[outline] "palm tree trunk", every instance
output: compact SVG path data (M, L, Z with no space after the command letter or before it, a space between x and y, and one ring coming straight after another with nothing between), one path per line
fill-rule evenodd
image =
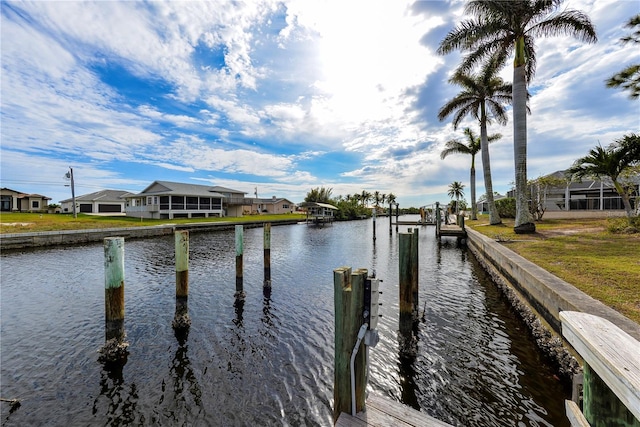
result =
M492 182L490 166L490 161L488 145L487 124L486 113L484 103L481 106L480 134L481 132L481 154L483 166L483 171L485 186L487 197L487 202L489 210L490 222L491 225L496 225L502 222L495 205L493 194Z
M477 216L476 195L476 176L475 167L474 163L476 159L472 158L472 163L470 175L471 197L472 211L471 216L471 220L477 220Z
M529 209L527 179L527 134L526 111L526 88L525 65L514 66L513 89L514 145L515 179L515 188L516 208L515 229L516 233L534 233L535 229Z
M614 187L621 197L625 211L626 214L629 219L633 216L633 210L630 203L630 199L629 195L618 181L613 181Z

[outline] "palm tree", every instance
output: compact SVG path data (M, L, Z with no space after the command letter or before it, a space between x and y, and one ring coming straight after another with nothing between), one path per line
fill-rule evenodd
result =
M452 122L455 130L466 115L471 115L478 120L480 125L481 151L485 186L490 217L490 225L500 224L501 220L494 203L488 144L487 126L491 120L488 111L499 124L506 124L507 120L506 111L503 105L511 102L511 85L506 83L500 78L496 76L498 70L495 62L489 61L476 76L457 71L448 82L461 86L463 90L440 109L438 117L441 121L455 112Z
M618 140L606 148L598 146L590 150L588 155L578 159L574 162L573 166L566 171L566 174L573 179L581 180L584 177L591 177L601 179L606 177L610 179L619 195L621 196L627 217L631 218L633 211L630 202L630 186L626 186L622 179L621 179L630 168L640 164L640 136L635 134L629 134Z
M374 205L376 208L379 207L379 206L381 202L381 194L378 190L374 191L374 192L372 197L374 202Z
M514 231L518 233L536 232L528 207L527 186L527 131L526 127L527 99L527 85L535 74L536 56L534 41L536 37L567 35L573 36L585 42L593 43L597 41L595 29L588 16L580 11L569 9L559 10L565 0L471 0L465 7L465 12L476 17L462 22L445 36L438 49L439 53L445 54L457 49L470 52L464 59L460 67L460 71L467 71L486 58L505 65L512 51L515 50L513 74L513 108L516 215Z
M366 206L371 199L372 196L373 195L365 190L363 190L360 196L361 197L360 200L362 204L362 206Z
M453 199L455 196L456 202L456 214L460 213L459 212L459 198L464 196L464 186L461 182L455 181L449 185L449 190L447 194Z
M475 135L469 127L465 127L463 131L466 137L467 143L462 142L456 139L453 139L446 142L445 148L441 153L441 158L444 159L451 154L470 154L472 159L471 162L470 178L472 211L471 218L473 220L477 220L476 189L475 156L481 148L481 138ZM487 141L490 143L502 137L502 134L495 134L488 136Z
M620 87L631 92L629 96L632 100L640 97L640 64L633 64L606 80L606 86L612 88ZM626 25L627 28L633 29L637 27L631 35L621 38L621 42L625 44L630 42L640 44L640 13L631 18Z

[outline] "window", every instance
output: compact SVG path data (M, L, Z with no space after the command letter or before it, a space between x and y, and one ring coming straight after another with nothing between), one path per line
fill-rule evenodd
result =
M186 209L191 210L197 210L198 208L198 197L186 197Z
M40 207L40 202L36 200L33 200L31 203L31 208L34 209L39 209Z
M212 204L211 209L214 210L221 210L222 208L222 199L220 198L212 198Z
M169 210L169 196L160 196L160 210Z
M287 204L283 204L282 207L284 209L288 209L291 207Z
M184 200L184 196L171 196L171 209L174 210L184 210L185 208Z
M201 197L199 201L199 208L202 210L210 210L211 208L211 198L207 197Z

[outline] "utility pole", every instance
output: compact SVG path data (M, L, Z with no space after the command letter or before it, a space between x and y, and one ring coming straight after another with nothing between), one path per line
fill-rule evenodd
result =
M65 177L70 180L71 191L72 195L72 207L73 217L77 219L76 203L75 196L74 179L73 174L73 170L70 166L70 171L65 174Z

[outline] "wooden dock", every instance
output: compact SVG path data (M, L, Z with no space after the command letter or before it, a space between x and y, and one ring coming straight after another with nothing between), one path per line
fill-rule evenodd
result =
M461 227L457 225L444 225L444 224L439 227L438 237L443 236L451 236L459 238L466 238L466 231Z
M424 222L419 221L421 220L417 220L415 221L401 221L393 222L392 225L409 225L416 226L431 225L435 225L435 222L430 221Z
M429 416L422 412L416 410L401 403L390 400L379 395L371 394L366 400L366 411L357 414L355 417L349 414L343 412L338 419L335 426L344 427L354 427L373 426L386 427L391 426L408 427L412 426L419 427L450 427L450 425Z

